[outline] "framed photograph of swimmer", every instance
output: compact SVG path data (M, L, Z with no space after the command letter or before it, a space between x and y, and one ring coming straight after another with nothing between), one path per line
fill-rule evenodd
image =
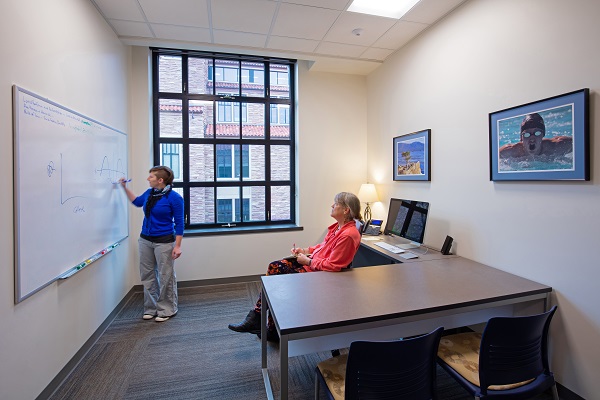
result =
M430 140L431 130L428 129L396 137L393 140L393 181L403 181L407 180L416 181L431 181L431 160L430 162L431 149Z
M526 181L567 180L590 181L589 88L579 90L495 112L489 113L490 181Z

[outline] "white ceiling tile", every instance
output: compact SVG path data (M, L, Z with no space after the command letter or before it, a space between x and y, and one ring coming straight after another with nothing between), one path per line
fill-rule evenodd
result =
M414 6L410 11L401 18L401 20L431 24L435 22L466 0L432 0L426 1L422 0Z
M352 2L352 0L282 0L282 3L287 3L325 8L337 10L345 10L347 6L349 6Z
M397 19L387 18L350 12L343 12L333 25L324 38L325 41L333 42L369 46L373 44L378 39L397 22ZM352 33L353 30L359 28L363 32L358 36Z
M185 47L192 49L208 47L230 52L244 52L266 54L277 52L277 56L297 58L299 54L318 61L317 65L326 65L325 70L364 73L377 67L388 57L424 30L444 17L467 0L422 0L400 20L354 13L346 11L352 0L91 0L125 44L153 46L163 46L165 41L182 41ZM361 36L352 35L352 29L363 28Z
M192 26L209 28L208 10L206 0L171 0L167 1L161 0L138 0L149 22L175 25Z
M212 29L217 29L268 34L271 24L277 5L275 2L262 0L219 0L211 2L211 11L213 22Z
M177 40L195 42L199 42L212 43L210 30L205 28L187 27L170 25L154 24L150 24L157 38L164 39Z
M214 30L213 32L215 43L222 44L239 46L246 47L264 48L266 40L266 35L239 32L218 30Z
M274 49L291 51L300 52L313 52L319 43L319 41L309 40L304 39L290 38L274 36L270 36L268 41L267 48Z
M319 54L324 54L337 56L358 58L367 48L363 46L358 46L345 44L326 42L321 42L317 48L315 52Z
M394 52L394 50L377 48L371 47L372 48L368 48L365 52L364 51L360 57L360 58L365 59L376 60L383 61L384 60Z
M394 26L375 42L373 46L378 48L393 49L397 49L401 47L422 31L428 27L428 25L419 23L408 22L400 20Z
M279 9L276 21L272 30L271 34L278 36L301 38L317 40L321 40L339 15L338 11L317 8L284 3L282 3Z
M154 37L150 29L146 23L129 21L109 20L109 22L113 27L119 36L147 37Z
M116 19L145 22L145 20L136 0L93 0L107 19Z

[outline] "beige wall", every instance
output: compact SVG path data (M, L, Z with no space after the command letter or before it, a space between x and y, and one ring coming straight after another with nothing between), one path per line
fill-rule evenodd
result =
M391 196L431 201L430 223L425 238L426 244L440 248L447 233L454 237L460 255L554 287L553 302L560 306L551 327L552 365L559 382L586 399L599 399L596 380L600 371L600 316L597 293L600 277L598 243L600 232L599 181L600 164L595 161L600 153L600 143L594 139L599 128L600 54L598 50L600 2L588 0L563 1L557 0L471 0L435 27L427 31L368 77L368 151L369 157L368 174L386 200ZM488 113L576 90L590 87L592 182L490 182L489 177L488 140ZM392 182L392 137L428 128L432 129L432 182ZM385 215L382 204L378 204L374 212Z
M0 209L0 331L0 399L34 399L63 368L136 282L137 274L130 264L129 247L126 243L104 258L66 280L51 285L18 304L14 305L13 196L12 182L13 166L12 97L11 86L15 84L119 130L128 132L128 89L129 49L121 44L90 2L73 0L22 2L24 1L0 1L0 50L2 57L0 64L0 167L5 176L3 205Z

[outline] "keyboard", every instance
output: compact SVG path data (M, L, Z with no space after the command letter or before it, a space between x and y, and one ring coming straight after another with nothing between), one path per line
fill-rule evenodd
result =
M398 254L403 253L405 250L391 244L381 241L375 243L373 244L393 253Z

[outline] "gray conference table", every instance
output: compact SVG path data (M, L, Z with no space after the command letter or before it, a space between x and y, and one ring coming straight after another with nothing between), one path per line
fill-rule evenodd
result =
M265 309L268 305L280 337L280 400L288 399L288 357L346 347L354 340L387 340L429 332L441 325L447 329L483 323L493 316L521 315L541 312L547 309L547 301L552 288L470 260L455 256L441 259L352 269L338 273L323 272L269 276L262 276L262 369L268 399L274 399L267 364L266 318Z

